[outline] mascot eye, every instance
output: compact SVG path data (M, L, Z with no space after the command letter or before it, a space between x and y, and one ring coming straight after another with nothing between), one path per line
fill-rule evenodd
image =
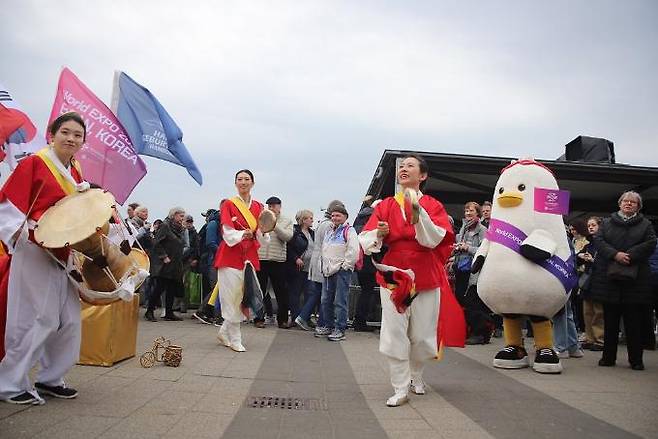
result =
M500 187L498 191L500 195L501 194L504 192L504 188L502 187Z
M518 186L518 190L520 191L524 191L526 188L527 187L523 184L521 184Z

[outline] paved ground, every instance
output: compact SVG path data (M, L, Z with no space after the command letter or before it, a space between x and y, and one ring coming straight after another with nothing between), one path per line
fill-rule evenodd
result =
M595 438L658 437L658 352L645 352L646 372L636 372L627 367L623 348L616 368L597 368L598 354L588 352L585 358L565 360L565 372L558 376L540 375L529 370L503 371L490 367L491 359L503 342L495 339L494 344L447 351L444 360L427 366L426 379L432 388L426 396L413 396L409 405L388 409L383 402L391 392L385 363L377 350L377 335L349 332L347 340L337 344L318 339L303 331L242 327L247 353L238 354L216 343L216 328L189 321L178 322L139 323L138 354L149 348L154 338L163 335L184 347L182 366L174 369L160 364L144 370L136 357L109 368L78 366L70 373L68 383L81 391L78 399L69 401L48 399L45 405L26 408L0 403L0 438L46 437L51 438L220 438L384 438L551 438L564 437ZM253 408L261 403L295 408Z

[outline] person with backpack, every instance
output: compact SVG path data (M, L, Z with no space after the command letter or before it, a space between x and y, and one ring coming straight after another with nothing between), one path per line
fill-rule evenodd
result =
M333 226L326 234L322 243L322 272L325 279L323 285L321 303L325 327L316 327L316 335L326 335L329 341L340 341L345 339L345 331L347 327L348 301L350 282L359 253L359 244L356 232L347 222L348 213L344 206L336 205L331 213L331 221Z
M201 274L203 275L203 297L199 309L192 316L205 324L214 324L219 327L222 323L221 314L221 310L215 318L215 308L208 303L211 294L217 282L217 271L214 267L214 261L216 252L222 239L219 224L219 211L215 209L209 209L201 215L206 218L206 223L199 232Z

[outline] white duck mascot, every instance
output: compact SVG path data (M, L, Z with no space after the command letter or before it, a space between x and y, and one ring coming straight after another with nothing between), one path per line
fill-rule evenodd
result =
M536 352L533 368L538 373L559 373L563 370L559 357L553 349L553 339L550 319L564 306L576 281L573 259L561 213L565 211L561 204L564 191L559 191L556 179L548 168L532 159L519 159L503 169L495 188L490 225L485 239L475 255L472 271L480 273L477 284L477 290L482 301L494 312L503 316L504 332L506 347L497 353L493 362L494 367L509 369L529 367L528 356L523 344L522 326L527 316L530 320L533 328Z

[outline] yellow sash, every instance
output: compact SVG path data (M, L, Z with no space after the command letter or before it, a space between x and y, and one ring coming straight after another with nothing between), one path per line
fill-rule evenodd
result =
M218 300L219 288L218 282L217 282L213 289L213 290L209 299L208 302L209 305L216 306L216 301Z
M249 227L252 231L256 231L258 224L256 219L243 200L238 196L237 196L230 199L236 206L240 212L247 222Z
M405 204L405 199L404 194L403 192L399 192L394 195L394 198L399 205L402 209L404 212Z
M70 194L75 192L75 187L65 177L61 175L55 164L46 153L48 149L48 146L38 151L36 154L46 165L60 186L66 194ZM82 174L78 163L73 158L70 163L75 167L81 177Z

